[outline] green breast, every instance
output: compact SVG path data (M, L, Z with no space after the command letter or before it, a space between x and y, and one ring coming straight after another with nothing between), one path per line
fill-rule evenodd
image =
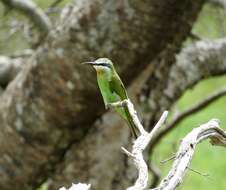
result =
M102 96L104 100L105 106L108 102L109 103L115 102L120 100L118 96L114 93L111 91L109 81L107 78L108 77L104 74L100 74L97 76L97 80L99 88L101 92Z

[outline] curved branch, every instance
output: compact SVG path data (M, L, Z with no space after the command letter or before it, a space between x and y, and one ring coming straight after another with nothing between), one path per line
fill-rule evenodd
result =
M5 5L16 10L21 12L29 18L39 29L43 34L43 36L47 35L51 28L51 22L47 15L45 14L43 10L36 5L32 0L26 1L28 0L1 0Z
M225 87L220 90L219 90L206 98L200 102L199 102L190 108L189 108L182 112L176 115L176 117L172 119L172 120L170 123L166 124L166 127L159 131L153 139L150 145L150 149L153 149L161 139L171 131L176 128L177 124L181 122L184 119L192 114L193 114L208 106L210 104L217 100L223 96L226 95L226 87Z
M205 78L222 75L226 73L226 38L210 41L199 41L183 49L176 57L175 64L173 64L167 77L167 78L161 86L157 85L153 87L153 76L150 76L146 83L145 90L150 93L144 92L149 95L144 98L144 103L148 102L149 108L153 112L149 113L148 112L150 120L148 126L151 128L156 119L160 113L156 110L160 107L162 107L165 109L169 109L170 106L179 99L185 90L193 86L201 80ZM159 79L162 81L162 78ZM158 84L158 81L155 82Z
M156 60L155 64L162 65L162 69L165 71L165 75L160 75L157 73L151 74L146 82L142 91L141 101L143 102L145 108L152 111L147 113L146 114L146 118L147 126L152 127L154 123L157 119L162 110L158 108L169 109L170 106L180 98L184 91L192 87L201 80L209 77L218 76L222 75L226 73L226 37L221 39L210 41L199 41L192 44L182 49L182 51L176 56L166 52L163 52L161 56ZM166 67L165 69L165 64L170 64L172 65L168 73Z
M183 49L180 54L178 54L176 58L176 62L171 69L168 81L166 82L168 83L167 87L164 91L168 98L173 99L171 98L175 97L179 98L184 90L195 85L197 83L202 79L214 76L221 75L226 73L226 38L221 38L223 39L219 39L211 41L199 41Z

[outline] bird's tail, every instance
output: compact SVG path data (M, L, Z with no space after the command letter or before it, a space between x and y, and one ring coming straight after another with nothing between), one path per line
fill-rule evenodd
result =
M138 131L135 125L134 126L134 122L133 122L128 109L127 107L123 108L115 108L116 112L118 112L123 118L124 119L126 120L128 125L130 128L132 134L134 138L137 138L138 137L137 132Z
M127 107L124 108L126 117L127 118L128 124L131 130L133 137L136 138L138 137L137 132L138 131L137 128L134 123L131 116Z

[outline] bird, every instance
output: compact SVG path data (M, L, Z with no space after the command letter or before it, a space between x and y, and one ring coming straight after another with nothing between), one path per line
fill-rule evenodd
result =
M129 98L127 94L126 89L115 68L113 63L110 59L106 58L98 58L98 59L94 61L84 62L83 64L89 65L93 66L96 71L97 77L97 81L105 106L106 110L108 108L111 103L115 103L116 102L125 100ZM131 130L131 132L134 138L137 138L137 129L134 123L127 107L114 107L115 111L119 113L119 114L127 123Z

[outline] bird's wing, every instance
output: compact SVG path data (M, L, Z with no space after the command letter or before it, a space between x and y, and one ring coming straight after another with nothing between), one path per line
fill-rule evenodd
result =
M98 85L100 89L104 102L105 106L109 103L115 102L120 100L119 96L117 94L113 93L111 89L110 90L110 86L109 81L108 81L104 78L98 78L97 81L98 81Z
M109 81L109 85L111 92L118 96L121 100L128 99L127 93L125 88L120 78L117 75L112 77L111 81ZM115 108L115 109L127 122L131 129L131 131L134 137L136 138L137 136L136 127L133 122L128 110L128 108L123 108L119 107L121 108Z
M114 76L113 76L109 82L109 86L111 91L113 92L111 93L115 93L121 98L119 99L123 100L128 98L126 90L120 78L118 78L120 77L116 75Z

